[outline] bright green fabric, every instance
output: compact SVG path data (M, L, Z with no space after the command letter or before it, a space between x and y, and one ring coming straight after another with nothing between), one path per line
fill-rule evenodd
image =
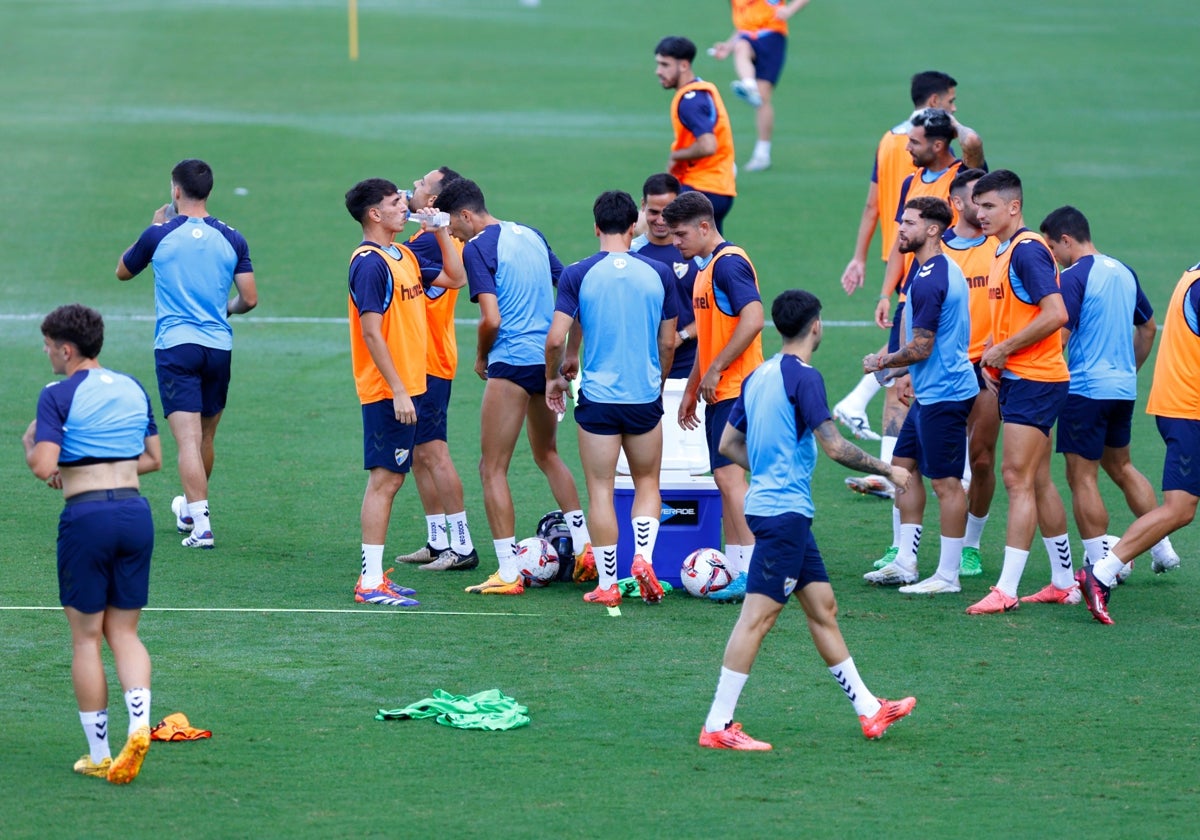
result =
M623 597L627 597L640 596L640 590L636 578L632 577L628 577L617 581L619 591ZM672 591L672 587L670 583L660 580L659 582L662 587L665 596Z
M436 689L432 696L400 709L390 710L380 709L375 716L376 721L434 718L438 724L463 729L479 729L491 731L509 730L530 724L528 709L495 688L468 696L451 694L441 689Z

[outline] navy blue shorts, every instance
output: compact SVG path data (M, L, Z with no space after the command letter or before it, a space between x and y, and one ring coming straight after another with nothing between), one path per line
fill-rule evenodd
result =
M497 362L488 365L487 372L489 379L503 379L511 381L520 386L531 396L544 395L546 384L546 369L544 365L526 365L518 366Z
M987 383L987 379L983 373L981 365L979 361L974 361L972 365L981 394L988 388Z
M204 417L214 417L225 409L230 379L231 363L231 351L211 348L195 344L183 344L168 348L155 350L156 371L164 416L168 416L176 411L198 413Z
M786 59L787 39L782 33L771 31L759 33L756 38L754 33L739 32L739 38L748 42L754 50L754 61L756 78L776 85L781 74Z
M730 211L734 202L734 196L724 195L703 191L699 191L709 199L713 207L714 215L714 222L719 232L723 233L723 222L726 216ZM681 192L696 191L693 187L683 184L681 186Z
M1076 394L1070 394L1058 418L1056 452L1075 454L1092 461L1101 461L1104 448L1121 448L1130 445L1134 400L1106 399L1094 399Z
M812 582L828 582L828 576L819 550L811 531L812 519L797 512L772 516L746 515L746 521L756 540L748 567L747 592L766 596L780 603L786 603L791 594Z
M127 610L140 609L147 605L150 564L154 543L154 526L148 501L135 492L132 497L110 500L68 502L60 515L57 548L57 561L60 603L87 614L100 613L108 606Z
M663 416L663 405L661 397L652 403L638 404L621 404L594 402L588 399L582 390L574 413L574 418L579 427L591 434L611 436L618 435L640 435L648 433L658 426Z
M705 431L709 453L710 469L714 471L719 468L734 463L719 452L719 444L733 406L736 399L731 398L712 405L705 404Z
M417 425L401 424L395 417L394 402L388 399L362 405L364 452L364 470L383 468L393 472L404 474L410 472ZM422 411L422 396L412 398L419 418Z
M421 396L414 440L414 446L434 441L447 441L447 414L451 393L452 380L426 375L426 392Z
M1035 427L1048 436L1066 402L1069 392L1069 382L1042 382L1001 377L998 398L1002 422Z
M1166 445L1161 490L1166 491L1183 491L1200 498L1200 425L1200 421L1163 417L1156 417L1158 430Z
M901 317L904 312L906 301L902 299L898 304L895 312L892 317L892 325L889 334L887 348L887 352L894 353L898 351L901 345Z
M932 479L959 478L963 475L967 453L967 419L974 404L974 397L961 401L947 401L925 405L915 401L910 406L892 456L915 460L923 476Z

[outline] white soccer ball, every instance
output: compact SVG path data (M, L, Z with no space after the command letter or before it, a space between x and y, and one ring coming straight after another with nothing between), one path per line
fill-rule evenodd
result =
M705 598L729 585L734 578L729 569L727 559L721 551L711 548L702 548L693 552L684 560L681 571L681 581L685 589L694 597Z
M532 537L518 542L519 549L517 557L519 573L525 587L547 587L557 576L559 569L559 556L550 542L540 537Z

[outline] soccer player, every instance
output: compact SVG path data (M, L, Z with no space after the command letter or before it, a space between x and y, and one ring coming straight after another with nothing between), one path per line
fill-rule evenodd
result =
M395 562L424 564L420 568L427 570L470 570L479 564L467 522L462 482L450 454L447 441L447 416L458 357L454 316L459 290L465 283L465 269L452 277L443 269L425 289L427 329L426 389L417 421L412 463L412 471L427 523L427 543L414 553L397 556ZM443 165L415 181L408 202L410 213L433 207L443 186L462 176ZM419 230L406 242L408 248L428 265L441 265L441 247L435 230ZM461 242L452 238L452 243L461 254Z
M226 403L231 371L232 331L228 316L247 313L257 305L258 297L249 248L241 233L208 214L206 203L213 186L213 171L206 162L189 158L176 165L171 174L172 202L155 212L153 223L120 258L115 271L119 280L130 280L152 264L155 281L156 326L154 343L156 370L162 407L178 449L178 469L184 494L172 501L178 532L188 534L181 542L186 548L211 549L215 546L210 518L208 485L215 462L214 438ZM237 292L231 299L228 294L235 285Z
M1099 561L1114 538L1108 536L1109 517L1097 483L1100 466L1118 486L1135 517L1146 515L1158 505L1154 489L1130 459L1131 421L1137 394L1137 372L1150 353L1157 330L1152 307L1142 291L1135 273L1122 263L1098 251L1091 240L1090 224L1082 212L1070 205L1053 210L1040 224L1040 230L1062 271L1060 281L1068 318L1063 334L1067 348L1070 381L1069 394L1057 426L1056 451L1064 454L1075 519L1089 565ZM1155 571L1178 567L1179 562L1168 536L1151 548Z
M784 342L781 351L749 375L723 429L720 446L722 453L753 475L745 508L757 540L750 565L750 578L741 612L727 643L715 697L699 737L701 747L742 750L770 750L772 745L749 737L733 719L737 702L764 639L793 593L803 608L814 643L830 672L853 705L865 737L877 740L891 724L909 714L917 702L912 696L895 702L872 695L859 675L836 620L837 604L811 527L814 510L810 487L818 446L834 460L850 468L886 475L902 490L909 484L905 468L883 463L842 438L829 413L822 376L810 364L822 336L819 301L809 292L789 289L774 300L771 317Z
M60 600L71 630L73 656L71 673L81 721L90 751L74 764L74 772L120 784L131 782L138 774L150 744L151 659L137 632L140 613L148 599L149 568L154 545L154 528L148 501L139 494L139 475L162 468L161 446L150 401L141 385L132 377L103 368L97 359L103 344L103 322L100 313L76 303L54 309L40 325L53 373L67 378L45 386L39 398L36 417L22 437L27 465L36 477L64 493L65 505L59 520L57 551ZM108 740L108 690L101 653L101 641L107 641L114 657L129 716L128 739L114 762Z
M662 263L671 268L676 279L674 290L677 317L673 359L667 378L686 379L690 374L696 355L696 338L692 297L697 268L693 261L684 259L674 244L670 230L662 216L662 210L680 194L681 187L677 179L668 173L660 173L651 176L644 181L641 209L646 225L646 234L635 237L630 246L631 251Z
M942 252L941 236L951 225L952 211L944 200L925 195L907 201L896 240L901 253L912 254L917 268L908 286L908 303L903 330L906 343L893 353L867 355L863 369L869 373L887 368L908 368L915 397L904 422L892 459L916 478L895 503L901 514L900 552L893 562L864 576L868 582L881 585L907 584L899 590L907 594L959 593L959 573L967 511L961 479L966 459L966 422L980 387L967 355L971 332L967 282L960 268ZM941 533L938 569L933 576L917 583L917 558L926 498L921 476L929 477L939 502Z
M745 250L724 240L715 224L712 206L703 194L685 191L663 210L663 217L670 228L675 245L685 259L696 260L699 268L692 298L697 330L697 356L678 410L678 423L687 430L700 426L696 411L699 398L705 401L704 422L713 477L721 495L726 554L737 574L733 583L720 592L729 599L739 598L744 591L746 572L754 539L743 514L744 501L748 486L744 469L719 452L720 436L746 375L762 362L761 330L765 319L755 270Z
M627 193L609 190L597 198L592 209L601 252L566 267L559 279L555 311L545 345L545 405L558 414L565 413L569 371L563 372L568 334L579 323L583 342L580 391L575 412L580 454L589 496L588 512L599 578L597 589L583 596L585 601L615 607L622 601L617 582L618 525L613 502L615 471L619 455L624 448L633 482L632 523L634 554L631 571L645 603L659 603L664 593L652 566L662 506L658 482L662 458L662 386L675 341L675 276L666 265L629 252L639 208Z
M972 364L980 389L967 420L968 458L967 518L959 576L977 576L982 574L981 540L995 490L995 451L1000 429L1000 417L996 394L984 384L979 362L991 333L990 303L988 299L988 278L998 243L985 235L979 227L975 204L971 196L974 185L986 173L979 168L961 169L950 184L950 201L958 220L943 236L944 253L957 264L964 274L969 290L971 336L968 357Z
M789 19L809 4L809 0L733 0L731 5L734 30L729 39L715 43L709 52L720 61L731 54L738 78L731 84L734 93L756 109L757 141L752 156L743 168L750 172L766 170L771 164L771 145L774 125L773 92L781 74L786 58Z
M545 402L545 345L554 309L554 288L563 267L539 231L512 221L500 221L488 211L482 191L473 180L462 178L446 186L439 197L439 208L450 215L450 224L455 236L466 243L463 254L471 298L480 308L475 372L486 381L481 408L481 451L480 470L486 510L499 568L482 583L465 590L477 594L518 595L525 593L519 570L514 504L507 473L521 428L525 426L533 458L546 478L571 531L575 562L573 576L577 582L597 576L592 546L574 478L558 454L556 445L557 417ZM566 362L569 374L578 369L577 351Z
M423 283L445 275L462 277L462 260L446 226L437 229L436 235L441 254L438 263L423 262L410 248L394 241L410 216L406 198L390 180L374 178L358 182L345 196L346 211L362 225L362 241L350 257L348 307L352 364L357 392L362 407L364 464L369 476L361 508L361 573L355 588L355 602L405 607L418 605L413 590L393 583L381 565L393 501L411 468L416 429L426 387L426 352L428 333Z
M670 110L674 139L669 155L668 170L687 189L704 193L714 208L714 219L718 232L722 232L724 219L732 207L736 195L734 142L731 125L724 105L716 86L697 77L692 68L696 53L695 43L684 37L670 36L660 40L655 50L656 76L664 89L675 90Z
M1064 505L1050 474L1051 445L1049 433L1067 399L1069 374L1063 357L1060 330L1068 320L1054 259L1041 237L1023 226L1023 191L1019 176L1008 170L996 170L977 180L972 193L981 230L1000 241L989 277L993 342L979 360L989 387L996 387L1003 428L1002 476L1009 500L1004 563L998 582L985 598L967 608L967 614L1001 613L1017 609L1021 602L1077 604L1081 596L1074 578ZM1035 533L1039 528L1051 562L1051 583L1018 602L1018 587Z
M1108 611L1109 594L1123 566L1170 534L1194 521L1200 497L1200 472L1195 469L1196 452L1200 452L1200 387L1195 374L1200 362L1200 263L1185 270L1172 295L1164 320L1162 334L1146 411L1155 416L1158 429L1166 445L1162 481L1163 503L1137 519L1095 565L1085 565L1075 577L1083 591L1083 600L1095 619L1105 624L1114 623ZM1167 571L1169 567L1157 561L1151 567L1157 572Z

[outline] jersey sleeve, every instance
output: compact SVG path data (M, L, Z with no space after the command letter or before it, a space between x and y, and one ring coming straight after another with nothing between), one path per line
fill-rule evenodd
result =
M911 286L908 291L908 308L911 312L911 322L913 329L922 329L937 333L941 313L948 290L949 278L945 262L940 262L925 276Z
M795 410L797 440L810 430L814 430L831 417L823 379L819 372L796 360L794 364L789 364L784 370L784 381L786 390Z
M1035 304L1050 294L1060 294L1061 290L1057 281L1057 272L1053 258L1047 248L1033 240L1025 239L1015 246L1009 267L1019 278L1026 297L1026 302Z
M237 260L233 271L234 275L252 273L253 269L248 242L239 231L226 225L224 232L226 238L230 243L234 250Z
M746 259L736 254L718 260L713 269L714 295L725 298L729 314L737 315L748 303L761 302L761 296L756 284L754 270Z
M364 313L370 312L383 314L391 303L391 275L385 260L377 253L369 250L355 258L350 267L349 282L349 291L360 316Z
M914 175L909 175L904 180L901 187L898 203L894 218L895 223L901 223L904 210L910 188L913 181Z
M423 285L427 290L442 272L443 262L441 248L437 241L436 234L427 231L412 238L405 244L417 259Z
M1139 326L1147 322L1153 317L1154 313L1153 307L1144 293L1136 274L1130 269L1135 281L1135 305L1133 319L1134 326Z
M1060 290L1066 307L1068 318L1064 328L1072 332L1076 332L1086 290L1086 274L1075 270L1075 265L1061 272L1060 279Z
M149 266L159 243L177 224L164 223L152 225L143 231L136 242L123 254L122 261L129 272L135 276Z
M558 281L555 308L555 312L561 312L573 318L578 317L579 305L579 294L582 277L585 272L580 263L574 263L563 270Z
M1200 279L1192 283L1184 296L1183 304L1185 321L1189 328L1195 335L1200 336Z
M707 91L699 90L694 90L687 93L681 98L678 108L678 116L680 121L693 135L698 137L702 135L712 133L715 127L717 119L717 111L711 95Z
M35 433L35 443L48 442L62 447L64 431L69 410L69 396L62 384L57 382L46 385L39 396L37 411L37 423ZM66 398L65 402L59 398Z
M728 424L744 435L747 433L747 418L744 401L745 385L754 375L754 371L746 377L743 383L743 390L735 400L727 420Z
M496 294L494 269L488 263L477 239L472 239L464 248L462 256L468 279L468 287L471 301L475 303L480 294Z

